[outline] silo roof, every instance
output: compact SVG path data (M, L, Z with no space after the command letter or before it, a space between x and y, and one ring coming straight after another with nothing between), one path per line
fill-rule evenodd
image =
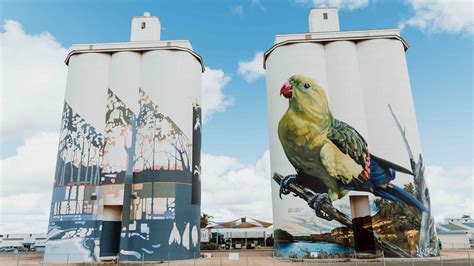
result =
M268 50L264 54L264 61L263 66L266 70L266 61L267 59L273 51L282 46L299 43L326 43L336 41L361 41L375 39L392 39L399 40L403 44L405 51L409 48L408 44L400 35L399 29L380 29L378 30L370 30L348 31L317 32L302 33L296 34L284 34L276 35L275 44Z
M201 66L202 72L206 71L205 70L203 60L201 56L192 50L191 44L186 40L168 40L164 41L141 41L127 42L107 43L85 44L77 44L73 45L65 60L65 63L67 66L72 55L83 53L111 53L125 51L130 51L143 52L157 50L172 50L188 52L197 59Z

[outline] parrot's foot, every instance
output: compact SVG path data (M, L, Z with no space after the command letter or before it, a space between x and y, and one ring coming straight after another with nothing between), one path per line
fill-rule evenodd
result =
M281 180L280 185L279 195L280 199L282 199L281 195L283 194L286 195L290 193L291 192L289 188L290 183L295 183L297 175L288 175Z
M332 206L332 202L327 193L318 193L308 199L308 204L311 208L315 210L316 216L325 219L329 221L333 220L333 218L323 211L322 206L324 204L328 204Z

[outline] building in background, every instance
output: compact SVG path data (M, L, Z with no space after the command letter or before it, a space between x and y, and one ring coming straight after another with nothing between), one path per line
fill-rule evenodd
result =
M442 243L443 249L450 249L469 248L474 246L474 220L469 215L465 215L460 218L446 218L444 223L440 223L436 224L436 228L438 236Z
M211 233L212 239L208 238L208 242L218 243L228 248L232 247L238 249L245 248L250 249L259 246L267 246L267 240L272 238L273 234L272 224L268 222L246 217L240 218L225 222L214 222L206 228ZM271 245L274 242L270 241Z
M38 233L34 233L30 234L8 234L0 235L0 251L44 251L46 239L46 234Z
M60 138L45 257L46 262L87 262L114 259L119 255L121 261L144 261L184 259L199 256L200 216L201 84L202 73L204 69L201 57L192 50L191 44L186 40L160 41L161 24L158 18L146 13L132 19L131 42L74 45L65 62L68 66L67 86L60 132Z
M335 8L317 8L311 10L309 16L309 33L277 35L273 46L264 54L269 118L270 152L271 168L273 175L272 189L275 244L275 254L282 257L353 257L354 253L369 256L408 257L413 256L434 256L438 254L430 209L429 194L424 181L423 172L417 170L421 153L421 148L413 100L405 55L408 45L397 29L340 31L338 12ZM410 152L414 160L418 165L411 164Z

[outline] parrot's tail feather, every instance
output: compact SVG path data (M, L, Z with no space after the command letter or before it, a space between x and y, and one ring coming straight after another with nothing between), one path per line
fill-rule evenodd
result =
M395 178L395 170L394 170L390 168L383 168L380 164L379 166L379 162L372 158L370 164L370 182L371 182L373 186L377 187L378 186L383 186L387 184Z
M417 199L411 194L403 189L399 187L392 184L387 185L389 186L383 187L375 187L374 190L374 194L377 196L408 205L420 209L421 211L428 212L427 208Z
M409 170L401 166L394 163L381 158L371 154L371 159L377 162L382 168L387 169L392 169L399 172L405 173L411 175L413 175L413 173Z

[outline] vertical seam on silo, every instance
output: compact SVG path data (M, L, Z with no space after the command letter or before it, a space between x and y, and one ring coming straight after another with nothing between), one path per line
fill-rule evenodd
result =
M353 43L354 47L355 56L358 74L358 80L362 103L363 113L364 117L363 118L364 122L363 123L365 127L366 134L365 139L368 144L370 137L370 135L369 126L367 122L367 112L366 105L365 100L366 102L365 95L362 81L362 77L360 67L359 57L358 46L358 42L354 41L350 42Z
M365 139L367 143L369 143L371 138L371 132L368 121L368 110L367 106L365 102L365 98L366 91L363 80L363 75L361 69L361 63L359 59L359 46L360 42L354 42L355 49L355 53L359 75L359 84L361 92L362 98L363 103L362 103L364 111L364 122L366 129L366 134Z

